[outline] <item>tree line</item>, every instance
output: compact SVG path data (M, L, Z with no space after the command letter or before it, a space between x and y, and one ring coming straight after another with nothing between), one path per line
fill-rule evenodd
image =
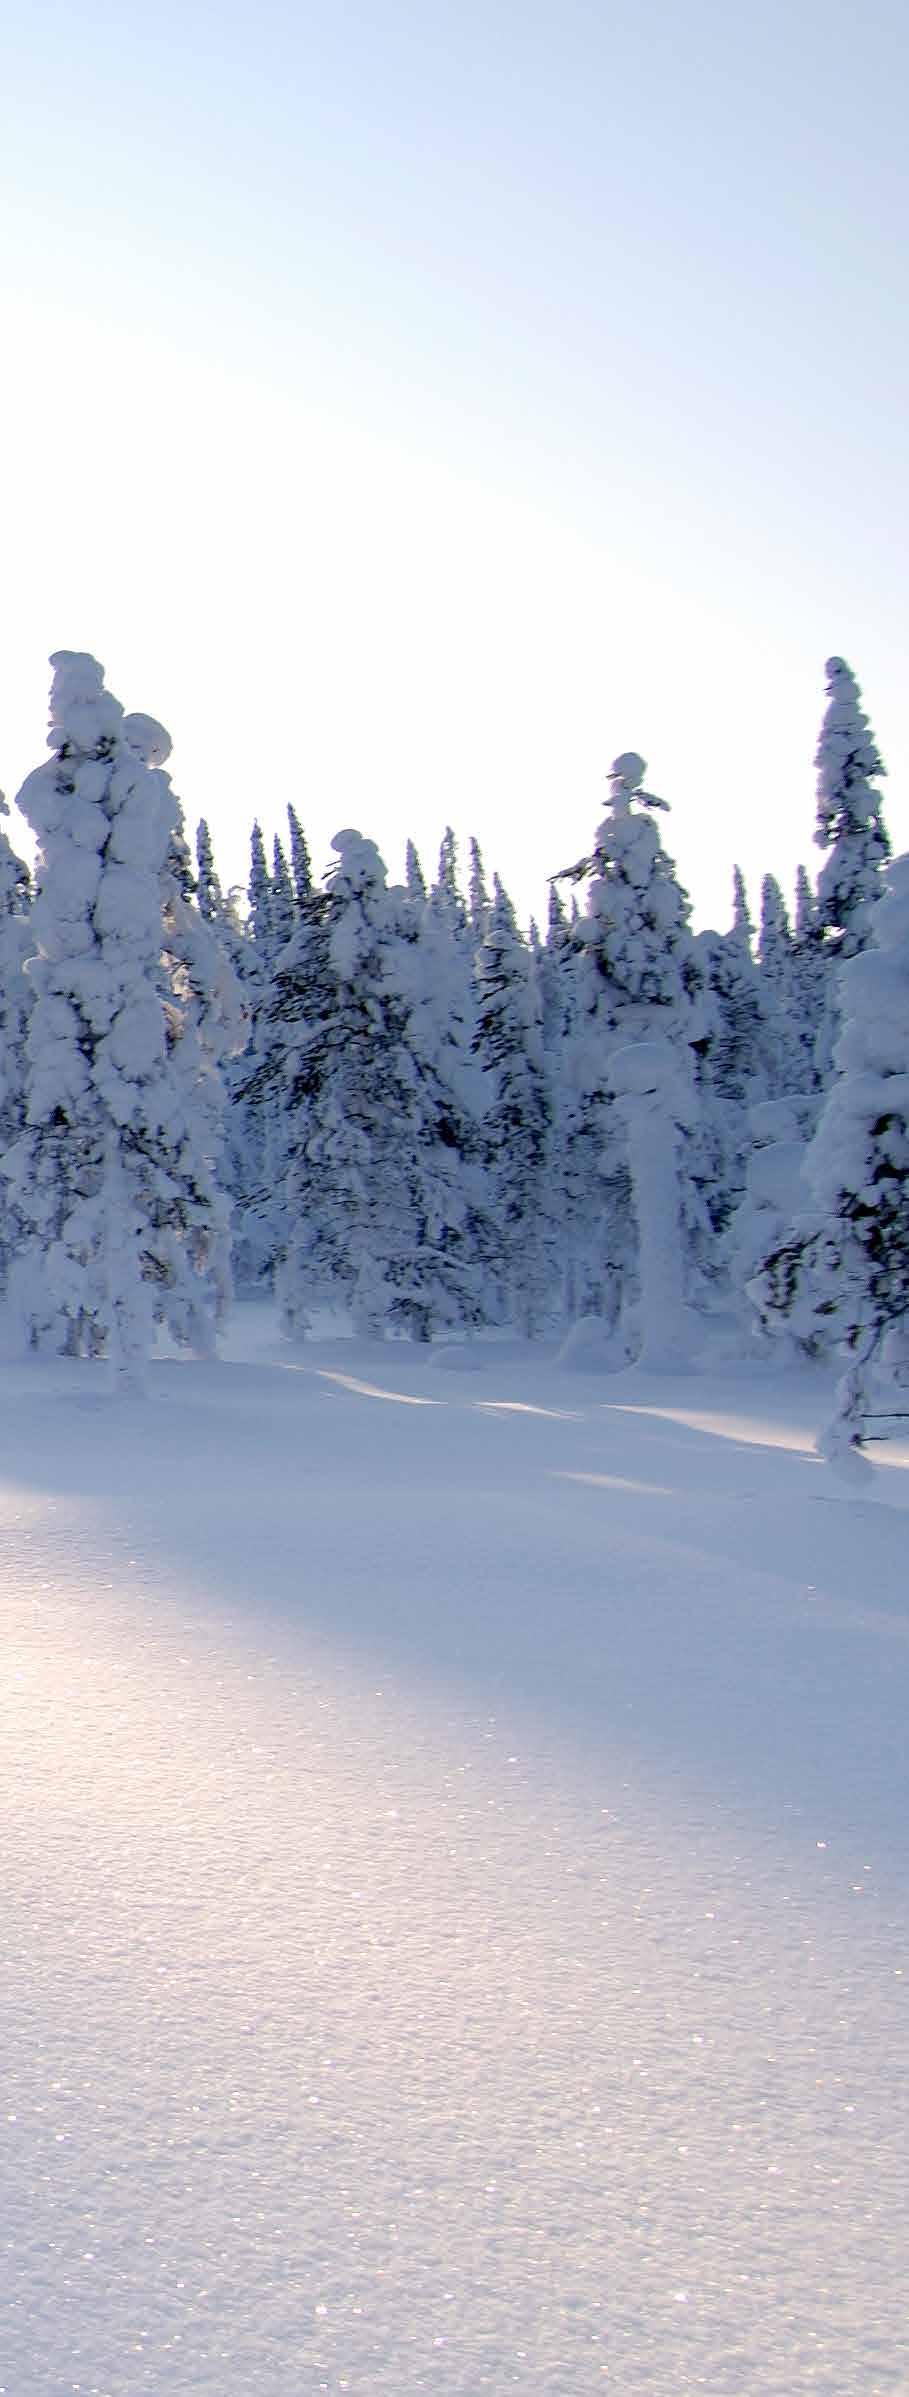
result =
M0 1260L7 1346L108 1358L120 1382L139 1381L158 1325L195 1352L211 1353L232 1290L272 1290L292 1338L340 1306L358 1332L426 1340L487 1328L567 1341L570 1352L606 1363L687 1363L706 1349L848 1351L833 1447L851 1452L869 1428L876 1375L909 1372L909 865L890 865L880 788L884 768L850 667L831 658L816 763L818 876L799 870L793 922L774 877L763 880L757 927L737 870L728 931L695 934L640 755L624 752L611 767L607 808L588 854L553 875L547 925L524 929L473 840L465 892L450 832L431 883L410 843L404 883L391 886L376 844L353 828L336 834L330 871L317 882L295 807L270 859L256 824L246 898L223 891L204 821L191 854L166 764L170 739L154 718L124 712L92 657L61 651L52 661L50 758L28 777L17 801L38 843L31 874L0 831Z

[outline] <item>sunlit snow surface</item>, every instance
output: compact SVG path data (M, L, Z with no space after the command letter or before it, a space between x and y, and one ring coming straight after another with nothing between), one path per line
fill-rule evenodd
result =
M454 1375L402 1346L282 1348L263 1314L245 1310L221 1367L159 1363L148 1402L110 1403L94 1367L6 1367L0 1529L5 1654L0 1715L0 2389L5 2397L306 2397L323 2390L378 2397L499 2391L865 2397L909 2387L906 2279L909 1597L906 1451L891 1450L869 1498L848 1496L809 1452L826 1393L816 1379L727 1371L704 1380L596 1379L493 1347Z

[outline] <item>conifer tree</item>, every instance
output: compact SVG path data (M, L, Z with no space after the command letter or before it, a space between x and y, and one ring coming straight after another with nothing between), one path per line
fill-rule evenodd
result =
M472 836L470 844L469 916L471 931L474 941L478 943L484 939L490 923L490 904L481 850L476 838Z
M735 865L733 877L733 923L732 932L739 945L746 949L750 958L753 949L754 927L749 911L747 893L744 876L740 867Z
M34 944L30 919L31 886L28 868L14 851L0 822L0 1158L6 1153L24 1128L26 1071L25 1046L32 987L24 969ZM23 1229L14 1213L6 1185L0 1181L0 1291L5 1290L11 1262ZM0 793L0 819L8 814L7 803Z
M561 1047L572 1017L571 990L577 971L577 949L570 936L566 912L557 884L554 880L549 886L546 940L541 945L538 965L543 1042L547 1057L551 1059L550 1078L558 1089Z
M196 836L197 883L197 901L200 913L206 922L219 922L223 913L224 901L220 882L216 871L209 828L206 819L201 819L198 825Z
M419 856L413 841L408 839L406 846L406 887L409 897L414 904L422 908L427 898L427 887L425 877Z
M297 912L301 910L313 887L313 880L310 854L300 821L292 805L287 808L290 844L290 867Z
M845 660L832 656L826 667L828 700L816 756L818 801L816 843L829 852L819 875L817 894L818 924L838 959L855 955L871 939L871 911L880 890L881 871L891 851L877 785L886 772L861 703L861 690Z
M287 1044L290 1109L287 1193L288 1242L279 1280L285 1320L291 1332L304 1332L313 1306L339 1299L349 1307L356 1328L373 1335L398 1328L421 1340L446 1326L475 1319L477 1275L468 1258L456 1153L446 1135L446 1094L428 1058L415 1046L410 971L402 969L402 949L413 937L402 919L402 902L386 887L384 866L373 843L347 830L332 842L339 862L329 878L328 907L319 929L322 971L316 997L320 1012L299 1026L298 1045Z
M861 1445L874 1410L873 1369L882 1361L902 1388L909 1386L909 855L890 866L883 896L875 907L870 946L853 954L842 966L843 1024L834 1057L835 1075L803 1169L809 1197L788 1238L767 1261L752 1287L765 1318L792 1328L807 1346L824 1337L844 1345L848 1362L823 1452L845 1462Z
M154 719L135 714L124 717L123 732L134 752L156 776L162 802L171 816L171 833L161 875L162 927L160 978L165 1015L167 1061L174 1099L148 1175L146 1269L156 1284L156 1313L176 1341L210 1356L232 1294L230 1208L222 1170L227 1089L224 1068L245 1046L247 1028L240 986L215 923L194 904L195 886L179 811L165 767L171 744Z
M227 1100L223 1126L222 1175L231 1210L231 1245L233 1278L242 1287L254 1285L264 1269L262 1235L256 1210L263 1180L259 1119L251 1118L245 1093L250 1076L249 1046L254 1015L261 1002L261 983L252 943L238 913L235 893L225 896L215 867L207 822L201 820L196 834L197 902L200 915L216 937L221 966L240 995L243 1031L236 1047L232 1041L223 1069Z
M785 1008L792 935L783 892L776 878L767 873L762 880L759 943L759 963L765 987L773 992L781 1007Z
M483 1125L490 1182L488 1212L493 1244L492 1268L499 1287L502 1314L531 1339L542 1330L553 1290L555 1245L551 1181L552 1112L544 1057L540 998L534 962L518 931L510 901L497 876L488 927L477 958L477 1024L474 1045L487 1087Z
M724 936L706 930L696 940L710 1004L708 1031L697 1076L712 1144L712 1166L708 1202L713 1229L722 1232L741 1201L745 1186L746 1164L751 1141L750 1122L753 1109L765 1101L777 1088L780 1047L780 1031L777 1004L764 986L741 920Z
M697 1264L709 1272L714 1240L706 1198L711 1169L694 1100L695 1050L706 1034L704 980L689 922L689 906L670 859L663 850L652 816L668 804L643 788L644 760L636 753L622 753L611 768L609 810L598 831L593 855L567 871L573 881L590 876L586 910L573 929L585 976L564 1069L571 1110L562 1125L573 1152L569 1171L576 1225L585 1229L588 1253L573 1274L575 1303L596 1307L596 1282L607 1321L616 1321L620 1306L627 1312L636 1292L637 1248L625 1110L616 1110L609 1068L611 1052L639 1041L669 1040L679 1056L678 1089L686 1077L691 1087L690 1104L679 1101L681 1205L686 1253L693 1273ZM597 1246L590 1250L590 1233L595 1228Z
M431 893L431 906L439 922L444 925L453 937L463 940L467 927L467 913L458 880L457 849L454 833L450 825L445 831L441 845L437 877Z
M270 900L270 927L271 962L272 969L277 955L291 937L296 915L294 888L286 857L279 837L275 836L273 848L273 873Z
M243 991L249 1018L249 1040L233 1087L234 1133L232 1143L235 1265L240 1282L248 1287L270 1286L281 1247L280 1192L285 1162L281 1129L281 1061L273 1037L274 976L276 963L294 926L293 890L282 848L275 842L275 879L269 875L262 829L256 821L251 834L247 915L242 966Z
M823 1030L830 1002L833 959L825 945L806 873L800 867L797 885L797 919L794 933L779 883L769 874L762 884L760 947L760 980L764 1004L774 1024L775 1070L768 1094L775 1097L816 1091L820 1081L829 1079L831 1036Z
M271 889L263 836L257 820L252 827L250 872L248 886L248 906L247 929L255 960L263 979L267 977L272 955Z
M831 977L831 960L826 950L816 902L806 869L801 864L797 871L795 922L789 961L789 1011L802 1059L798 1088L806 1092L817 1089L821 1072L820 1042Z
M36 993L27 1039L28 1096L26 1129L3 1161L18 1212L29 1229L9 1283L23 1331L33 1344L74 1354L106 1354L124 1386L140 1381L155 1322L162 1317L159 1218L166 1212L174 1233L173 1273L194 1271L185 1186L174 1172L174 1127L183 1115L183 1094L175 1077L162 975L162 876L176 814L166 777L147 764L131 744L120 705L104 689L102 671L92 657L64 651L52 659L51 760L29 776L18 802L41 844L40 884L33 917L36 953L30 969Z

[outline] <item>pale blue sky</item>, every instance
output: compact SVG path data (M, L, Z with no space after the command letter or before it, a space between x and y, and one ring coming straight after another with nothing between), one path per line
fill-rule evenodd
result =
M904 650L907 589L907 20L905 8L767 5L758 20L700 0L685 8L533 4L262 6L50 7L37 0L27 19L5 15L0 131L5 436L0 534L0 777L9 793L43 751L50 648L85 645L103 660L116 695L168 723L188 822L208 813L226 880L244 876L251 814L271 833L294 800L321 868L333 829L354 821L378 841L395 876L410 832L432 867L445 819L478 836L525 912L545 906L545 877L591 845L610 757L634 745L674 810L666 830L701 919L728 920L731 860L791 880L800 855L813 867L813 753L830 650L852 662L889 767L888 816L897 846L909 846Z

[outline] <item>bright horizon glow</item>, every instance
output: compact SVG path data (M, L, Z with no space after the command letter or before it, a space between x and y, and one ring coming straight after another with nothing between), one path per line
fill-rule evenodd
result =
M252 817L271 839L295 804L321 874L335 830L351 822L376 840L396 880L411 836L431 877L444 825L477 838L524 916L545 912L546 878L590 850L612 756L637 747L672 811L664 830L701 922L729 923L732 862L742 863L756 914L761 873L775 872L790 896L799 859L815 874L813 760L831 651L852 664L889 773L884 805L895 848L909 847L903 646L907 599L905 21L893 5L860 29L844 7L769 8L758 22L735 23L713 1L601 13L578 0L449 0L414 12L398 0L336 8L164 6L141 24L111 20L94 0L74 20L39 0L8 61L0 117L6 413L0 776L9 796L45 753L49 650L85 646L101 660L116 697L167 724L189 833L207 815L224 884L245 883Z

